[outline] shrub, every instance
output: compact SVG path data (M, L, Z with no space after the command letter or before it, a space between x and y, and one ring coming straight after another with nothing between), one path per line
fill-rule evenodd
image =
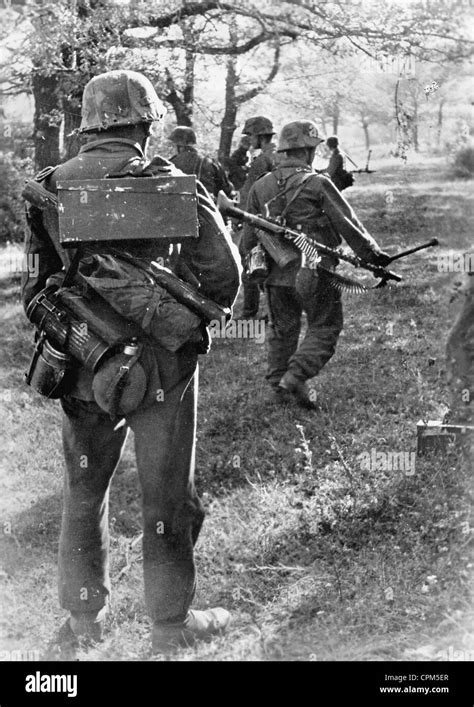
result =
M474 176L474 145L471 144L460 148L456 153L454 157L453 166L455 176L460 177L465 177L469 178Z
M9 242L22 242L25 224L24 211L24 204L21 194L25 179L32 174L31 160L27 158L19 158L10 153L0 153L0 244L4 245Z

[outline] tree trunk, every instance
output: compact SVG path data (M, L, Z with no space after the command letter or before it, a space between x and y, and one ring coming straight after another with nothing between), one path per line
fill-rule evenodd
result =
M63 144L63 160L65 161L75 157L78 153L83 141L80 135L74 132L79 127L81 122L80 105L74 99L73 101L64 99L63 105L64 117L64 122L63 127L64 131Z
M419 152L418 128L418 100L416 94L413 97L413 108L414 106L413 115L413 122L412 126L413 142L415 152Z
M338 133L339 120L340 116L340 110L337 101L334 105L332 115L332 123L333 135L337 135Z
M236 87L238 80L236 69L237 59L233 56L229 56L227 62L227 67L225 93L225 106L224 115L221 124L220 142L218 152L218 159L224 165L230 154L233 136L236 128L237 107L236 94Z
M441 139L443 120L443 109L445 101L443 97L440 101L438 109L437 132L437 136L436 141L437 147L439 147L441 143Z
M325 117L322 113L319 117L321 123L323 136L324 135L327 135L327 130Z
M59 88L59 79L57 75L46 76L37 71L33 72L32 87L35 104L34 129L35 168L39 170L49 165L59 164L60 159L60 128L62 117L62 109Z
M165 97L165 100L170 103L174 111L177 125L188 126L192 126L192 116L189 115L189 110L182 96L179 96L172 78L168 70L167 71L167 84L168 92Z
M179 96L173 77L168 69L166 69L166 75L167 77L166 84L168 92L164 99L171 104L175 113L177 125L192 126L193 122L194 94L195 64L196 53L191 49L187 49L185 55L184 88ZM190 36L188 31L187 35L184 36Z
M370 143L369 126L367 120L363 118L361 122L362 122L362 127L364 132L365 142L365 146L368 151L370 148Z

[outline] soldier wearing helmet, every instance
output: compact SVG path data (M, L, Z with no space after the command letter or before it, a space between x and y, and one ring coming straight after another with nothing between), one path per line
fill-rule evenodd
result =
M197 140L195 132L191 127L185 126L178 126L170 133L169 140L175 144L177 153L170 158L170 161L179 169L186 174L194 174L201 182L212 196L216 199L217 195L220 190L224 191L227 196L231 197L233 194L233 187L228 178L222 166L210 157L199 152L196 145Z
M91 373L81 367L69 391L62 398L65 465L64 507L59 548L59 591L61 606L71 614L51 645L48 658L72 658L78 648L101 640L111 590L109 572L108 492L112 478L119 461L129 427L133 429L138 471L143 496L143 557L146 606L153 622L153 649L166 652L226 629L230 615L223 609L189 610L197 581L193 551L205 513L194 486L196 380L198 345L191 339L173 353L152 342L150 354L162 396L158 398L155 387L149 405L128 409L122 396L120 404L124 412L107 414L99 405L100 397L95 397ZM174 176L182 174L172 164L157 155L151 162L145 157L151 125L163 117L164 109L150 81L136 71L111 71L94 77L84 89L80 131L89 138L76 157L54 168L46 168L36 179L54 195L60 182L73 179L102 179L108 175L155 176ZM207 193L198 183L198 203L202 203L212 228L204 233L202 224L191 249L200 263L210 263L206 273L207 286L212 280L216 299L231 305L239 286L237 255L218 213ZM56 212L51 218L36 206L28 206L27 258L39 256L39 273L25 275L21 294L25 307L48 284L62 282L71 257L60 245ZM108 258L142 263L161 260L174 269L178 261L177 249L165 240L115 241L113 252L105 251ZM188 253L182 243L179 258L194 265ZM100 254L108 243L100 243ZM108 391L101 390L102 399Z
M316 395L315 390L307 390L306 381L317 375L332 356L343 324L342 307L339 291L331 287L321 271L307 267L295 247L295 260L283 269L270 259L269 274L265 284L271 321L269 344L267 379L272 389L272 400L279 402L295 401L305 407L316 408ZM316 147L323 141L315 124L308 120L297 120L284 126L279 137L278 152L282 157L275 169L257 181L250 191L247 206L248 212L281 219L292 229L301 230L326 245L333 247L340 246L343 237L354 251L366 261L379 265L387 264L389 258L378 246L328 177L317 175L312 168ZM256 231L250 224L244 224L243 251L247 254L258 242ZM298 346L303 310L307 319L307 330L303 341ZM333 270L337 263L325 256L321 265Z
M229 178L236 190L240 191L246 181L249 169L249 150L251 146L250 136L246 135L242 135L241 139L237 148L232 152L227 161Z
M260 150L259 154L254 158L249 167L246 179L240 191L240 201L242 208L246 208L249 193L253 185L258 179L272 170L274 166L276 146L273 141L274 131L272 122L264 116L255 116L246 120L242 134L249 137L251 147L255 150ZM260 299L260 287L248 279L244 273L243 280L243 302L242 319L250 319L256 317L259 309ZM241 257L246 256L241 249Z

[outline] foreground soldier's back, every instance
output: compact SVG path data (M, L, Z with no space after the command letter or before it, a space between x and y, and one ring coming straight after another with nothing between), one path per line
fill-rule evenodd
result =
M72 614L59 633L56 647L60 656L68 657L67 649L75 650L79 641L100 641L110 595L108 507L108 490L130 426L134 433L136 457L143 502L143 561L146 605L153 624L153 644L156 651L168 651L225 629L230 619L225 609L189 610L197 583L193 549L205 514L194 486L194 471L197 385L196 378L199 343L194 336L174 352L157 343L152 346L153 370L158 377L147 385L159 385L160 398L156 396L128 414L107 414L97 403L90 374L83 366L67 394L62 398L65 469L64 507L59 550L59 603ZM149 163L144 156L152 122L162 119L163 108L150 82L136 72L114 71L93 78L84 89L82 131L92 138L72 160L37 178L54 194L59 180L100 178L115 172L154 175L182 174L160 157ZM199 205L210 228L201 227L199 240L182 244L180 258L202 279L203 293L224 305L232 305L240 282L235 250L214 207L201 188ZM28 213L30 229L26 245L27 256L38 255L40 267L37 276L25 278L23 285L24 306L52 280L61 281L70 259L59 243L57 214L31 206ZM154 240L115 243L115 250L137 259L147 262L161 258L169 265L176 263L176 256L169 257L170 243ZM96 252L107 253L106 243Z

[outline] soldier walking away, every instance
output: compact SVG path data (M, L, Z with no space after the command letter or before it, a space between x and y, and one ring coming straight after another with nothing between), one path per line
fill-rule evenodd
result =
M230 198L233 194L233 186L229 180L222 166L208 155L203 155L197 148L197 138L194 130L187 126L177 126L171 133L169 137L170 141L174 143L178 152L170 158L170 161L179 169L186 174L194 174L197 178L206 188L215 200L219 191L222 190Z
M340 191L352 185L354 181L352 174L346 171L344 156L339 147L339 139L335 136L327 137L326 144L331 151L331 154L328 166L325 171L329 176L334 184Z
M323 272L307 266L294 246L275 235L298 255L288 266L282 269L269 257L269 274L265 284L271 321L269 344L267 379L272 389L272 399L278 403L294 399L304 407L316 408L314 397L306 387L305 381L317 375L333 355L343 324L342 306L340 292L329 284ZM343 237L356 254L368 262L383 266L389 262L389 256L382 251L357 218L352 209L329 179L314 172L312 168L316 147L322 140L314 123L307 120L298 120L285 125L280 135L277 153L285 153L274 171L257 180L250 192L246 209L251 213L279 219L290 228L300 230L325 245L332 247L340 246ZM246 223L243 230L243 252L248 253L259 241L254 226ZM307 317L307 330L304 338L298 347L303 310ZM320 264L330 270L334 270L338 262L325 255Z
M240 191L240 201L242 208L246 210L249 193L254 183L261 177L273 170L276 153L276 146L273 141L274 131L272 122L264 116L255 116L246 120L242 133L249 137L251 146L255 150L261 151L251 162L246 179ZM241 318L250 319L257 317L260 301L260 286L249 279L245 272L242 279L243 291L243 308ZM246 256L243 250L241 240L239 249L244 260Z
M50 647L49 659L69 659L79 647L101 640L111 591L109 568L108 494L112 478L120 458L129 427L133 430L138 474L142 492L144 585L147 609L153 623L152 641L154 650L166 652L225 630L231 615L221 608L198 611L190 609L196 587L196 571L193 550L205 515L194 485L194 473L198 351L202 351L203 335L192 336L174 351L152 340L150 347L151 369L157 377L152 397L135 409L124 398L134 394L133 386L117 387L121 403L105 413L104 401L110 381L101 381L105 387L101 394L96 379L85 366L78 365L76 377L62 398L65 469L64 502L59 548L59 604L71 614ZM133 176L174 176L183 174L159 155L150 162L145 155L153 122L160 121L165 111L149 79L133 71L111 71L97 76L86 85L83 95L81 133L90 138L76 157L54 168L48 168L35 178L54 198L58 184L65 180L102 179L123 171ZM98 258L104 270L95 273L95 287L115 279L112 295L121 291L117 273L130 264L163 260L173 268L183 260L190 269L202 275L204 293L224 306L232 306L239 286L239 255L206 191L198 183L198 201L204 217L200 217L199 236L182 243L179 257L168 254L177 249L164 239L114 241L114 251L107 250L110 243L100 242L89 264ZM25 308L52 282L62 283L72 257L60 244L57 209L27 205L28 231L26 239L26 257L39 257L39 273L25 275L22 285L22 297ZM141 291L130 290L133 280L123 282L130 306ZM149 331L162 306L147 309ZM170 318L178 333L179 322L177 316ZM101 220L106 223L107 202ZM145 212L142 225L151 221ZM212 226L204 231L203 221Z
M249 135L243 135L237 148L230 156L228 159L228 173L229 179L240 196L240 191L246 181L249 169L249 149L251 145L251 141Z

